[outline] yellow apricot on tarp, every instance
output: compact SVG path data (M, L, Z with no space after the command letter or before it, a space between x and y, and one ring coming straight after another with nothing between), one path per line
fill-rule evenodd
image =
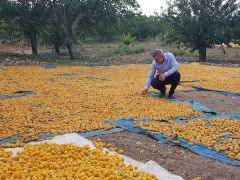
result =
M35 94L17 99L8 99L0 101L1 110L0 116L3 120L0 123L0 140L14 136L19 136L22 142L37 140L39 136L49 134L63 134L77 132L83 132L101 129L112 129L112 125L105 123L106 120L117 120L123 118L138 118L136 119L149 118L154 120L165 119L169 119L179 117L188 117L200 115L200 112L194 112L191 106L186 104L170 102L162 99L156 99L149 97L142 97L138 92L142 87L142 83L146 80L143 72L141 77L136 71L141 72L147 71L148 65L135 65L133 66L120 66L110 67L115 70L111 72L104 70L97 71L94 69L90 69L82 67L60 67L52 71L47 71L40 67L10 67L3 71L0 75L1 82L0 87L0 95L5 94L7 92L11 93L20 90L31 90ZM81 74L83 76L75 76L66 78L57 75L69 73ZM87 79L83 77L93 75L99 78L109 79L105 81L97 79ZM49 81L54 78L55 84ZM120 75L124 72L125 76ZM23 146L19 144L15 146Z
M176 138L176 134L180 138L188 140L188 146L192 146L195 144L201 144L207 146L209 150L214 150L218 152L224 151L226 155L230 158L234 159L239 160L238 152L240 152L240 141L234 140L234 139L239 139L240 135L238 127L240 126L240 121L233 119L217 119L201 119L189 122L183 124L179 124L172 122L167 123L159 122L151 122L143 123L145 122L135 123L135 126L141 129L147 130L153 133L158 134L163 134L171 138ZM226 131L227 129L227 133L231 132L231 137L234 137L226 140L222 140ZM179 144L173 141L172 144ZM207 127L206 124L211 124Z
M122 150L118 150L119 155L120 154L124 154L124 151Z

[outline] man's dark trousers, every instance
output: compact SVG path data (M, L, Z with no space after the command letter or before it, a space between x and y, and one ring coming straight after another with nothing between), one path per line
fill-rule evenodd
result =
M156 89L160 90L162 94L165 94L166 92L166 86L164 85L169 85L170 83L171 87L169 93L169 95L173 95L175 91L176 88L180 82L181 76L179 72L176 72L171 75L167 77L166 77L165 81L160 81L159 79L159 75L156 76L151 82L151 86L155 89Z

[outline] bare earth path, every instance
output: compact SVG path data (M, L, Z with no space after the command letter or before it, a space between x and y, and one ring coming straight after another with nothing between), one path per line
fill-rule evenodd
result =
M227 96L219 94L213 92L199 91L192 91L188 92L177 92L176 94L176 98L182 100L195 100L199 102L209 108L213 109L216 113L221 114L240 113L240 97L235 97Z

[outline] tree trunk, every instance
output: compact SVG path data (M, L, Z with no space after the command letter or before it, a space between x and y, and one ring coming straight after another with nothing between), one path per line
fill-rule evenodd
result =
M54 49L56 54L59 55L60 55L60 47L58 45L54 45Z
M71 31L69 32L68 30L68 34L65 40L65 43L69 52L70 58L70 59L74 60L72 59L75 59L75 56L73 50L73 44L74 42L72 33L71 35Z
M71 60L75 59L74 53L73 51L74 35L73 28L72 28L70 20L68 18L68 13L69 9L68 6L65 6L64 9L64 20L67 30L67 37L65 39L65 43L69 53L70 57L70 59L73 59ZM76 23L75 25L77 25Z
M13 44L13 39L9 33L8 38L9 39L11 44Z
M38 54L37 45L37 33L36 32L32 32L30 36L31 41L32 53L33 55L37 55Z
M54 19L52 19L52 25L53 37L54 41L53 39L54 50L57 55L60 56L60 46L59 39L61 39L59 29L58 31L59 21L58 16L59 14L57 8L58 7L57 2L56 0L51 1L53 2L53 6L51 7L53 7L52 14Z
M202 62L206 62L206 54L207 50L206 52L206 47L203 47L199 49L199 61Z
M66 41L66 45L69 52L70 58L70 59L74 60L72 59L76 59L75 58L73 51L73 40L72 39L67 37L65 41Z
M220 46L220 47L222 50L225 55L226 53L226 52L223 45Z

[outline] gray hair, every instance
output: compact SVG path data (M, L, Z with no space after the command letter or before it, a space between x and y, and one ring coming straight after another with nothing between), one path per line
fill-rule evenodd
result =
M152 54L153 57L158 56L164 56L164 54L162 50L160 49L155 49L153 53Z

